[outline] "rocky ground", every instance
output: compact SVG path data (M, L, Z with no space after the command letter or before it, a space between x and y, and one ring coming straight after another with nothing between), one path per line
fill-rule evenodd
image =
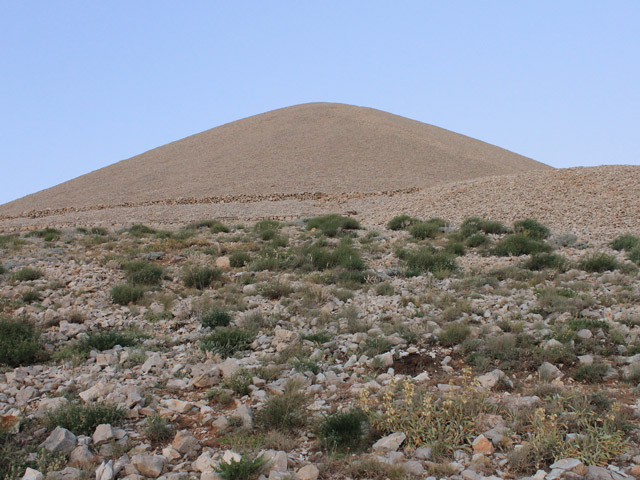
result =
M332 217L319 220L238 224L207 221L168 231L136 226L125 229L34 230L0 237L0 478L53 479L97 478L235 479L450 478L622 479L640 475L640 446L636 430L640 408L640 314L638 270L640 242L636 237L586 239L553 227L550 232L535 221L506 226L490 221L406 221L364 229L351 218Z

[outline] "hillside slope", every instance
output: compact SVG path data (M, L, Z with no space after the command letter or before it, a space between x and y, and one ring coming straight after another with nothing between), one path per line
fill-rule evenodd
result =
M0 216L15 216L27 211L103 205L139 204L161 200L254 194L372 192L431 186L485 176L502 175L551 168L546 165L486 143L430 125L373 109L330 103L311 103L280 109L226 124L149 151L42 191L0 206Z

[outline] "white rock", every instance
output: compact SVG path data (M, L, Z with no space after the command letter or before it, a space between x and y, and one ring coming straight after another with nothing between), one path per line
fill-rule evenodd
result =
M165 457L161 455L135 455L132 459L133 464L142 475L156 478L161 474L167 461Z
M44 442L40 446L40 448L45 448L52 452L61 452L68 455L76 446L76 437L73 433L66 429L58 426L52 432Z
M114 439L115 435L114 430L110 424L102 424L97 426L92 436L92 441L96 444L100 444L108 442Z
M114 480L115 474L113 467L113 461L111 458L108 462L104 462L97 468L95 473L96 477L96 480Z
M400 446L404 441L406 439L406 435L402 432L396 432L380 439L372 446L372 450L376 453L383 454L397 451Z
M27 467L27 468L24 475L23 474L22 480L44 480L44 476L40 471Z
M296 480L317 480L319 474L319 470L314 464L310 464L305 466L298 470L296 474Z

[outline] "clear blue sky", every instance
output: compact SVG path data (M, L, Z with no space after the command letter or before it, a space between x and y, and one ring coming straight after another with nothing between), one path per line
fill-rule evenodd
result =
M247 116L298 103L328 101L374 107L472 136L558 167L640 163L640 1L383 1L70 1L29 1L0 1L0 203L40 190L163 144Z

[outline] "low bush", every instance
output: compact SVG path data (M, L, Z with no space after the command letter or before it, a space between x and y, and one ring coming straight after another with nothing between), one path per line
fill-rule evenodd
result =
M197 266L192 266L184 268L182 275L182 280L186 287L202 290L206 289L215 281L222 280L222 271L216 268Z
M602 252L597 253L585 257L580 261L580 265L583 270L593 273L598 273L608 271L614 271L620 266L614 257Z
M439 336L439 342L444 346L451 347L460 344L469 337L470 333L470 329L466 324L460 323L454 322L456 323L450 323L442 332Z
M440 227L436 224L428 222L422 222L415 224L409 228L409 232L411 236L419 240L430 239L435 238L442 233Z
M465 248L463 244L459 242L455 241L449 241L444 247L444 252L447 253L457 256L463 256L465 253Z
M138 344L138 340L134 335L117 330L113 330L92 332L85 338L75 343L73 349L77 352L86 355L92 350L102 351L111 349L117 345L124 347L134 346Z
M58 240L61 234L58 230L51 228L44 228L46 229L29 232L26 236L29 237L35 237L40 238L46 241L51 241Z
M551 250L551 248L543 242L541 241L521 233L506 236L497 243L493 251L496 256L515 256L528 255L536 253L547 252Z
M159 414L147 417L144 432L147 439L153 444L160 444L169 441L173 435L173 430L166 419Z
M220 327L224 327L228 326L232 318L230 313L222 307L212 307L201 314L200 319L203 326L210 328Z
M291 432L304 427L307 423L309 418L307 410L310 401L300 383L291 380L286 383L284 391L281 395L271 395L262 409L257 412L256 417L257 423L265 428Z
M102 402L81 404L76 402L70 402L47 414L46 419L47 426L51 430L58 426L65 428L77 435L92 435L99 424L110 424L113 426L118 426L126 416L124 410L112 404Z
M29 267L25 267L13 273L13 278L18 281L33 281L43 277L43 273L40 269Z
M508 233L509 229L500 222L488 220L478 217L469 217L462 222L459 232L465 238L469 237L475 233L482 232L489 234L501 234Z
M134 303L141 299L144 296L145 290L143 287L137 285L125 284L115 285L111 290L110 295L113 302L117 304L125 306L131 303Z
M624 234L619 236L611 242L610 246L614 249L619 251L624 250L630 251L635 247L640 245L640 238L634 235L630 234Z
M639 265L640 265L640 245L639 245L630 250L627 254L627 258L633 262Z
M490 240L488 236L482 233L474 233L465 240L465 244L467 247L474 248L490 243Z
M276 280L267 282L260 286L259 292L263 297L268 298L272 300L276 300L282 297L285 297L292 293L293 291L292 287L287 283L280 280Z
M236 327L222 327L216 329L211 334L207 335L201 339L200 346L203 351L209 351L218 354L222 357L227 357L231 356L237 352L248 350L255 337L254 333L244 329Z
M23 320L7 318L0 318L0 363L12 367L17 367L21 365L29 365L41 359L43 355L40 335L31 324Z
M306 228L310 230L314 229L318 230L328 237L334 237L348 230L356 230L361 228L359 223L356 219L334 214L331 214L313 218L306 220Z
M223 386L226 388L231 390L240 396L248 395L251 391L249 387L252 383L253 374L245 369L241 369L236 372L227 378L223 382Z
M132 226L125 230L130 235L134 237L142 237L150 235L157 233L155 229L141 224L137 224Z
M521 234L534 239L540 240L544 239L550 235L550 229L534 219L528 218L526 219L514 222L514 232L517 234Z
M419 219L405 215L401 215L393 218L388 222L387 227L388 229L396 231L401 230L406 230L413 225L421 222Z
M522 268L537 271L545 269L554 269L562 272L566 270L568 262L566 258L558 254L542 252L531 255L531 257L522 264Z
M573 378L578 381L582 382L591 383L599 383L603 381L605 377L608 372L609 368L605 363L597 362L590 365L583 365L577 368L573 373Z
M237 251L232 253L229 257L230 266L234 268L241 268L249 264L251 260L251 255L247 252L241 251Z
M144 260L126 262L123 267L126 273L126 277L128 282L133 285L144 285L148 286L153 285L158 285L161 283L164 276L164 270L159 264Z
M317 435L320 441L321 446L325 451L332 452L350 452L359 451L364 446L367 424L367 417L362 410L356 409L352 409L347 411L330 413L323 418L320 422L317 429Z
M399 257L405 262L409 269L406 275L418 275L423 272L430 272L436 274L448 274L456 269L456 262L454 256L445 252L437 251L430 247L423 247L418 249L408 250L403 250L399 252Z
M230 462L220 462L215 470L223 480L253 480L257 478L268 462L261 455L257 457L253 458L243 455L240 460L231 459Z

